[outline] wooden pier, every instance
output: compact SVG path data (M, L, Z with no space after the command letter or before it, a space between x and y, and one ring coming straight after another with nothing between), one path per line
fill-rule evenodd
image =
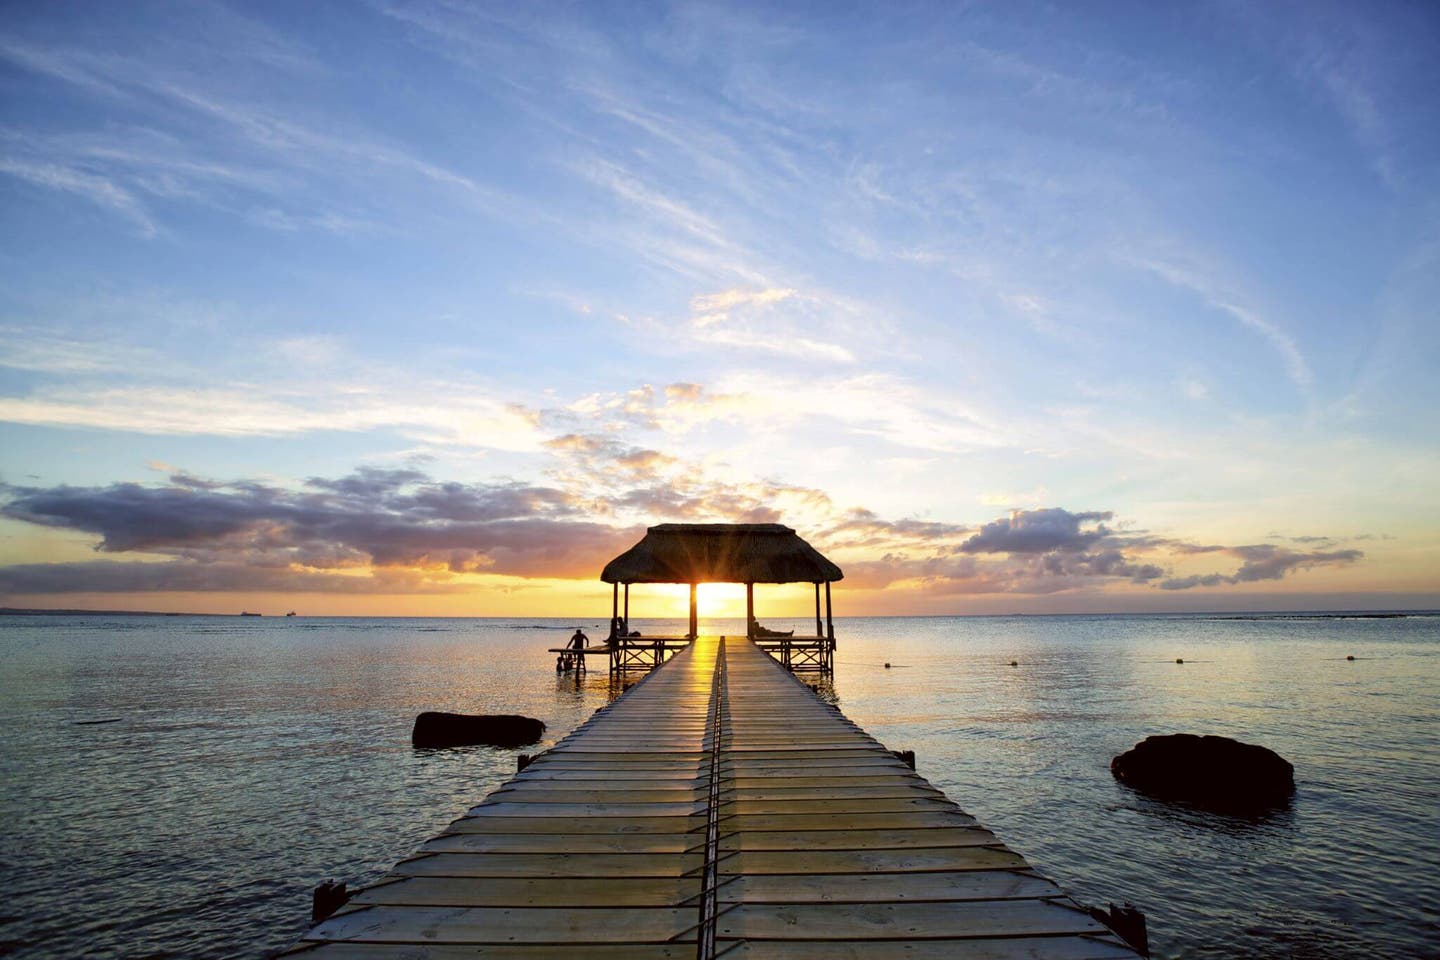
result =
M446 830L315 928L286 956L372 960L376 958L758 958L1132 958L1139 955L878 742L813 693L749 639L700 637L534 761Z

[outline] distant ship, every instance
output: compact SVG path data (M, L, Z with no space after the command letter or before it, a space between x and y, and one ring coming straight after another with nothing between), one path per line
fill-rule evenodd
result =
M246 617L259 617L263 615L259 613L250 612L246 611L242 611L239 616Z
M285 614L286 617L295 617L297 616L296 612L292 610Z

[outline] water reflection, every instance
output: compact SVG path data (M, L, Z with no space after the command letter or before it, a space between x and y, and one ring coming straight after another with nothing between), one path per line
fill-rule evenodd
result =
M1411 956L1432 953L1440 842L1434 799L1440 792L1440 619L1316 622L1080 617L840 621L836 676L818 692L892 749L915 749L920 772L1086 903L1131 900L1147 912L1156 956L1189 958ZM548 648L562 644L577 622L323 620L283 621L11 618L0 626L0 760L0 861L26 864L8 877L5 939L17 955L247 956L289 944L306 927L310 889L328 876L368 884L513 774L518 750L472 747L415 752L408 737L419 712L517 713L544 719L553 744L637 678L612 681L606 669L557 678ZM1298 791L1290 806L1248 821L1152 800L1114 782L1109 760L1152 733L1215 733L1271 747L1295 765ZM636 623L644 632L673 633L685 625ZM122 722L77 728L72 721L102 717Z

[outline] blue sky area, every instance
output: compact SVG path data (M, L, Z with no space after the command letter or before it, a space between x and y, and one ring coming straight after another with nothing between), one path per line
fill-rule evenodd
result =
M791 525L846 568L843 612L901 613L1440 606L1437 417L1440 400L1440 8L1428 3L941 4L9 3L0 24L0 603L228 611L243 604L368 613L570 613L597 602L599 566L656 522L775 520Z

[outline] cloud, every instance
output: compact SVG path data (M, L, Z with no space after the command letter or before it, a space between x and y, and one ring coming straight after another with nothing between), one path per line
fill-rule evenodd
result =
M151 562L97 561L80 563L23 564L0 567L0 595L32 595L157 592L246 592L352 594L452 594L473 590L473 586L463 582L447 582L405 571L384 571L368 577L274 567L261 567L222 563L201 564L178 561Z
M629 445L609 435L571 433L555 438L545 444L561 461L550 473L591 512L609 516L620 515L694 522L779 522L782 518L809 517L826 514L831 506L828 496L816 489L769 480L714 480L703 467L657 450Z
M158 363L160 358L154 351L131 347L106 338L94 337L82 341L8 324L0 326L0 366L49 374L88 375L123 372Z
M681 382L667 385L664 389L664 393L668 401L675 402L694 402L699 401L705 389L698 384Z
M699 342L850 366L858 361L851 348L812 335L819 330L848 337L858 325L850 322L857 308L833 297L805 294L790 288L734 288L714 293L698 295L691 299L690 333Z
M442 580L453 574L482 572L521 577L589 577L637 535L634 529L601 524L579 517L573 495L554 488L513 483L470 484L438 482L415 470L364 468L339 479L313 478L297 490L244 481L217 483L175 474L166 485L115 484L105 487L6 488L8 499L0 514L23 522L96 535L98 552L158 555L223 572L232 568L325 571L408 569Z
M424 593L462 590L466 573L514 577L591 579L604 563L639 538L641 527L629 519L789 523L843 565L852 589L899 588L935 595L994 594L1034 595L1100 588L1119 582L1157 585L1168 591L1279 579L1309 567L1352 564L1364 555L1357 549L1302 552L1270 544L1235 546L1194 544L1111 527L1112 511L1018 510L977 527L919 518L888 519L862 507L839 509L823 490L768 480L721 481L678 458L602 435L566 434L548 444L557 459L554 485L507 482L469 483L439 481L414 468L363 467L341 477L313 477L295 488L251 481L215 481L173 470L164 484L123 483L100 487L5 487L0 515L15 521L93 535L97 552L164 559L73 564L24 564L0 569L0 589L10 593L97 592L128 590L276 590L318 592ZM1176 556L1225 554L1241 561L1236 572L1168 576L1157 554Z
M53 99L57 82L89 96L109 122L87 132L1 132L7 149L0 171L38 185L78 195L129 220L147 238L164 232L157 215L141 199L142 194L169 201L183 200L275 231L317 231L345 235L383 231L373 207L388 207L392 223L405 230L412 223L416 189L441 191L452 209L492 214L515 213L515 198L348 119L338 110L313 111L292 90L314 84L327 68L261 22L212 4L150 27L111 24L106 46L56 46L14 36L0 37L0 58L27 71L43 95Z
M1307 388L1313 385L1314 376L1294 337L1242 300L1239 294L1210 278L1197 268L1151 257L1121 256L1121 261L1159 277L1174 286L1196 294L1210 306L1229 315L1265 339L1279 355L1290 380L1298 387Z
M149 212L133 193L108 178L55 163L27 162L7 157L0 157L0 171L43 187L77 195L101 207L119 214L133 223L141 237L154 238L160 230Z
M738 288L713 294L699 295L691 299L691 309L699 314L709 314L743 306L765 306L781 302L797 296L797 290L776 288L759 290L746 290Z
M985 593L1045 594L1067 590L1092 589L1119 581L1173 590L1281 579L1296 571L1318 566L1350 564L1364 557L1360 550L1301 552L1271 545L1230 546L1194 543L1109 527L1112 511L1070 511L1059 507L1016 511L985 524L973 532L958 525L910 521L886 522L864 510L853 511L846 521L818 535L818 541L837 548L865 548L870 555L844 565L850 585L879 590L897 584L935 595ZM1218 553L1235 557L1242 562L1236 572L1170 576L1159 555L1194 556ZM877 560L875 550L886 550Z
M840 549L861 547L894 546L898 544L933 543L949 542L969 531L965 525L915 519L886 520L865 508L852 508L841 518L818 532L818 541L828 547Z
M1319 566L1342 566L1351 564L1363 558L1365 553L1357 549L1303 552L1268 544L1216 548L1242 560L1241 566L1232 574L1214 573L1171 578L1160 582L1159 587L1165 590L1184 590L1200 587L1211 587L1269 580L1280 580L1290 573Z
M1033 511L1016 510L1008 518L1001 518L986 524L959 548L967 553L1012 553L1030 554L1086 549L1113 535L1102 522L1114 518L1110 511L1072 513L1060 508L1041 508Z
M273 345L268 349L308 370L310 377L270 382L229 381L213 372L203 384L199 374L177 367L161 367L153 375L162 385L112 384L101 380L44 386L25 396L0 396L0 421L48 426L114 430L158 435L285 436L321 431L362 432L389 428L429 443L525 451L537 450L541 437L539 414L522 405L491 398L484 383L417 380L386 368L316 377L317 368L339 371L344 357L330 338L296 337ZM0 366L12 359L24 368L55 370L89 363L94 367L80 373L116 373L84 346L58 340L33 343L16 357L0 354Z

